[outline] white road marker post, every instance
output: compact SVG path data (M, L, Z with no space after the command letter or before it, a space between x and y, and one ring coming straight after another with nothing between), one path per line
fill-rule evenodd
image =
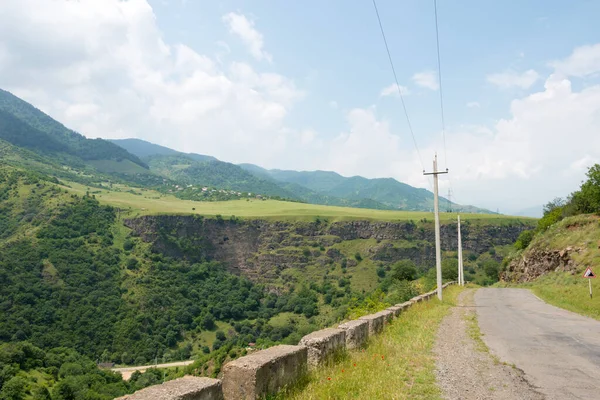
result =
M590 267L587 267L583 275L583 277L588 279L589 287L590 299L592 299L592 289L591 280L592 278L596 278L596 276L593 272Z
M438 183L438 175L449 173L447 168L445 172L437 171L437 155L436 153L433 163L433 173L426 173L423 171L423 175L433 175L434 181L434 205L435 227L436 262L437 290L437 295L440 301L442 299L442 282L441 259L440 229L439 212Z

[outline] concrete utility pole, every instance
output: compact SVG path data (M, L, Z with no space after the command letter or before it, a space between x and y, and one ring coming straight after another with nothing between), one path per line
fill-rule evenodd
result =
M433 173L426 173L423 171L424 175L433 175L434 183L434 204L435 226L436 261L437 289L437 294L439 299L442 300L442 282L441 259L440 229L439 212L438 183L438 175L448 173L448 168L446 171L440 172L437 169L437 155L436 153L433 163Z
M462 249L461 232L460 215L458 215L458 281L459 285L464 286L464 273L463 264Z

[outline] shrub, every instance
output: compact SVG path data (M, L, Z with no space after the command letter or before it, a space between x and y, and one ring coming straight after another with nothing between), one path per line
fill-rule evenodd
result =
M526 230L522 232L521 233L518 238L514 245L517 250L523 250L528 247L532 240L534 236L534 231L532 230Z

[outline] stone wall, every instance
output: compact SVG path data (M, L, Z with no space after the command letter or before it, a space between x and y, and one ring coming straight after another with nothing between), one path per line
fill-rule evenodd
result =
M376 335L383 331L386 322L390 322L414 304L434 298L436 290L416 297L407 302L393 306L374 314L341 324L338 328L329 328L314 332L302 338L298 346L282 345L258 351L224 364L222 380L193 377L185 377L141 390L133 394L120 398L124 400L257 400L275 394L283 388L300 380L310 368L314 368L330 359L334 354L366 345L369 335ZM444 289L455 282L443 284Z

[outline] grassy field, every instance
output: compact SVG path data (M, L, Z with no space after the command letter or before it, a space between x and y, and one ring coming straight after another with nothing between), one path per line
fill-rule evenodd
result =
M463 288L451 287L445 291L445 299L442 304L436 299L415 305L386 328L384 333L371 339L367 348L362 350L351 351L330 365L319 368L309 375L305 382L278 395L277 399L314 400L337 399L440 399L440 391L436 384L434 371L435 365L432 349L439 324L452 305L456 304L456 297Z
M284 220L288 219L313 221L318 217L329 221L344 220L362 220L405 221L412 220L416 222L425 219L432 220L434 215L430 212L393 211L327 206L271 200L239 200L215 202L199 202L188 200L181 200L171 195L163 195L155 191L142 189L117 188L121 191L91 188L75 183L68 182L68 187L62 187L77 194L93 193L102 202L124 209L128 209L131 215L141 215L166 213L173 214L197 214L209 216L221 215L225 217L233 216L245 218L258 218ZM500 225L523 221L531 221L532 219L491 214L461 214L462 219L475 223L480 222ZM441 222L456 222L456 213L440 213Z

